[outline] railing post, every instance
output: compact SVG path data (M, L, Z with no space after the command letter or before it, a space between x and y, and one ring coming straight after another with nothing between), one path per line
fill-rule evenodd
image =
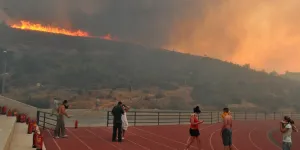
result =
M179 112L178 116L179 114L179 126L181 123L181 112Z
M267 114L268 113L264 112L265 118L266 121L267 119Z
M235 116L235 112L233 112L233 120L236 120Z
M109 116L109 111L107 111L107 128L109 125L109 121L110 117Z
M158 126L160 123L160 112L158 112L157 116L158 114Z
M276 112L273 112L273 120L275 120L276 116Z
M220 121L220 114L221 113L217 112L218 124Z
M247 120L247 112L245 112L245 120Z
M46 113L44 113L43 122L43 131L45 128L45 123L46 117Z
M37 117L36 119L37 121L37 125L39 125L39 121L40 111L38 109L37 114L36 118Z
M210 112L211 116L211 124L213 124L213 116L212 112Z
M134 126L136 126L136 110L134 113Z
M256 117L255 115L257 121L258 118L257 117L257 112L255 112Z

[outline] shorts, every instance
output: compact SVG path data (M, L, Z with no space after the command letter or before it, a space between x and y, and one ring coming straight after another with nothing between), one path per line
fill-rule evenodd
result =
M282 146L282 150L291 150L292 144L291 142L283 142Z
M224 130L223 128L222 135L223 145L226 146L231 146L232 144L232 131L229 129L225 128Z
M190 127L189 133L190 131L190 136L197 137L201 134L200 133L199 129L191 129Z

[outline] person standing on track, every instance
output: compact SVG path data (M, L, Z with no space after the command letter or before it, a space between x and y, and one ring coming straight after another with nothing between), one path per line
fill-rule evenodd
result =
M119 103L115 106L114 107L111 112L114 117L113 120L113 130L112 141L115 142L116 140L116 136L118 131L118 142L122 142L122 116L124 113L124 111L122 107L122 102L117 102Z
M226 115L227 114L223 119L223 123L222 127L220 131L220 135L222 136L223 146L224 144L224 150L233 150L232 147L232 117L229 113L229 108L224 108L223 111Z
M125 132L126 132L128 128L128 124L127 115L126 113L128 112L130 108L128 106L124 105L121 107L123 107L124 113L122 116L122 125L123 133L122 140L124 140L125 136Z
M204 121L203 120L201 121L198 120L198 116L201 112L200 108L198 107L200 106L196 106L194 109L194 113L192 115L191 113L190 120L190 127L189 131L190 133L190 137L188 139L187 144L185 150L188 150L192 143L196 140L197 142L198 149L201 150L202 148L200 136L199 125L200 123L201 125Z
M293 124L291 124L295 122L290 118L291 117L285 116L283 121L280 122L280 131L282 134L283 135L282 150L291 150L292 144L292 140Z
M58 113L56 127L54 133L54 138L59 139L57 138L63 137L61 138L65 138L68 136L66 135L65 134L65 127L64 116L68 117L69 119L70 117L66 112L66 108L67 110L69 106L68 105L68 101L66 100L64 100L62 104L58 107Z
M52 113L51 116L52 116L57 113L57 112L59 105L59 100L56 99L58 98L54 98L52 102L51 100Z

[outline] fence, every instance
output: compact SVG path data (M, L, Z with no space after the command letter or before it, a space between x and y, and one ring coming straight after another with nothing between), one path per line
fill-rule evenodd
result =
M141 111L136 111L132 112L127 112L127 116L128 122L129 124L134 126L143 125L163 125L188 124L190 118L191 112L174 112L170 111L166 112L155 112L147 111L149 112ZM233 118L233 120L278 120L283 118L283 116L289 116L293 119L296 120L300 118L300 113L292 112L275 112L271 113L263 112L232 112L231 114ZM202 112L198 117L198 119L203 120L205 124L210 124L217 123L221 121L221 112ZM107 126L112 126L113 124L113 117L110 110L107 113Z
M52 113L42 111L38 110L37 113L37 124L40 128L44 129L48 129L53 130L55 128L57 119L57 115L53 114L52 116Z
M166 125L189 124L189 120L190 118L191 112L185 111L131 111L127 113L128 123L133 126L146 125ZM275 112L271 113L263 112L232 112L233 120L279 120L283 118L283 116L289 116L293 119L296 120L300 119L300 113L292 112ZM53 115L49 112L38 110L36 115L37 115L37 125L43 129L49 129L53 130L55 128L57 117L55 114ZM208 124L212 124L217 123L221 121L221 112L203 112L198 116L200 120L204 120L204 123ZM112 126L113 122L113 117L111 111L107 111L106 118L106 126ZM77 120L81 122L85 120ZM89 118L86 115L85 118ZM101 120L100 117L99 115L99 120Z

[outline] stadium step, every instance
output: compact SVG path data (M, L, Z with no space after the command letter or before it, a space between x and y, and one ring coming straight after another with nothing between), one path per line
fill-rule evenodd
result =
M27 132L28 126L24 123L16 123L12 139L10 145L10 149L8 150L33 150L32 145L33 135L31 134L27 134ZM43 150L46 150L45 146L43 144Z
M11 143L14 131L16 122L16 117L8 117L4 115L0 115L0 146L0 150L10 150L10 143Z

